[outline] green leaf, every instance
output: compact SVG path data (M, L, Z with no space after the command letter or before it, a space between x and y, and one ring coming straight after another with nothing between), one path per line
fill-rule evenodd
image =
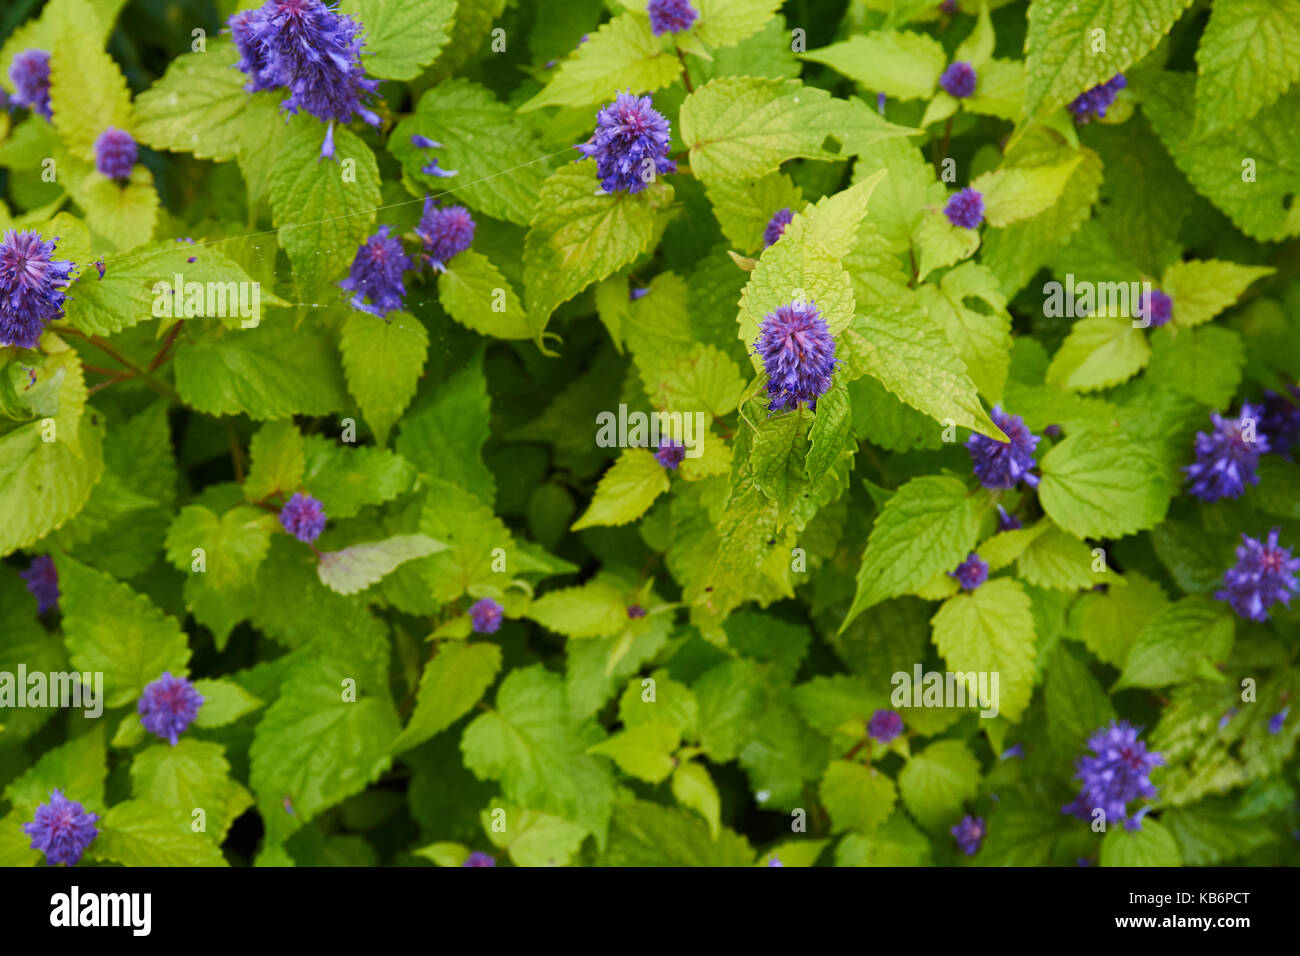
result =
M1282 836L1263 820L1246 818L1219 802L1207 800L1200 804L1188 807L1171 807L1162 813L1160 823L1167 828L1178 844L1183 861L1190 866L1203 866L1220 864L1243 857L1261 847L1278 841Z
M869 866L892 867L929 865L931 861L930 845L924 834L914 826L902 811L898 810L869 836L853 833L844 838L836 848L835 861L837 866Z
M577 722L569 716L560 677L549 673L540 665L512 670L499 686L494 709L476 718L466 729L461 742L466 767L481 779L499 780L508 799L561 816L585 827L596 836L598 844L603 845L615 792L606 766L585 752L603 736L592 722Z
M196 410L212 415L233 415L243 413L256 420L280 419L296 414L324 415L349 405L337 350L328 333L318 328L295 329L287 318L279 316L261 322L257 328L223 331L178 348L174 360L177 388L185 402Z
M520 107L521 112L549 106L584 106L612 100L617 90L631 89L638 93L650 93L673 83L682 72L682 64L674 55L666 51L662 39L652 33L648 16L641 10L630 10L604 24L568 58L561 62L546 87Z
M493 681L501 665L501 649L494 644L453 641L439 644L436 654L426 666L420 681L415 709L406 727L391 746L391 753L401 753L422 743L451 726L477 704Z
M1197 67L1195 135L1200 136L1215 134L1248 122L1262 109L1273 103L1288 86L1300 79L1300 3L1295 0L1216 0L1196 52Z
M981 672L998 675L999 691L993 702L1008 720L1017 721L1027 707L1032 693L1035 671L1035 625L1029 597L1019 582L1006 578L997 578L987 582L971 592L959 594L946 601L933 618L934 641L951 671L960 673Z
M540 188L531 225L525 241L524 274L528 315L535 335L540 334L552 310L589 286L630 264L651 245L657 210L671 202L672 190L665 182L654 183L635 195L623 192L610 195L599 191L594 161L585 160L560 167Z
M362 25L365 37L363 65L368 75L382 79L411 80L420 74L421 68L431 64L448 41L457 7L457 0L346 0L339 8L339 13L350 15Z
M358 248L371 233L375 209L381 205L380 176L374 155L362 140L344 126L334 129L335 159L322 161L320 153L325 131L315 117L300 115L291 121L269 177L269 197L280 242L289 257L298 286L306 293L341 298L342 291L328 288L331 281L342 277Z
M196 549L202 552L202 570L213 589L222 590L250 585L269 549L271 533L278 528L276 514L257 508L240 506L232 509L219 517L203 505L189 505L182 509L169 527L165 543L168 560L181 572L195 573Z
M1160 389L1183 395L1198 403L1215 408L1226 408L1240 383L1246 356L1241 336L1236 332L1218 325L1207 325L1192 329L1185 329L1169 326L1156 330L1151 339L1152 353L1147 378Z
M97 172L90 173L80 183L72 184L71 189L85 212L87 224L94 233L104 237L121 251L129 251L150 241L154 233L160 201L154 186L153 173L145 167L138 165L133 168L128 182L123 184L105 177Z
M448 550L434 554L423 562L426 581L430 582L434 599L448 603L465 593L483 586L501 586L504 581L495 570L498 548L506 571L517 566L518 553L506 526L477 497L442 479L431 479L419 526L420 532L448 545Z
M250 468L244 483L244 493L246 500L257 502L277 493L288 494L300 488L305 466L303 437L291 419L266 423L253 436L250 443Z
M833 833L851 829L869 833L875 830L892 812L897 800L897 793L893 781L875 768L844 760L835 760L828 765L820 785L821 800L831 818Z
M146 685L168 672L181 677L186 673L190 654L186 635L174 618L163 614L151 601L115 579L65 556L58 561L60 597L68 653L75 670L104 673L105 703L110 708L135 702Z
M263 706L263 701L249 693L233 681L205 679L194 681L194 687L205 700L195 719L195 727L212 728L225 726Z
M219 744L185 737L172 747L164 743L154 743L137 755L131 763L132 797L166 807L173 814L190 818L193 824L201 818L193 816L195 810L203 810L204 831L219 845L223 842L232 822L252 804L253 798L244 787L230 777L230 767Z
M307 437L304 446L304 467L302 487L323 503L328 519L337 519L355 516L366 506L387 502L408 490L415 476L411 463L399 454L375 447L336 444L318 435Z
M223 38L209 38L207 52L185 53L173 59L164 75L139 96L135 104L135 139L155 149L191 153L197 158L223 161L235 158L239 151L240 125L249 96L244 87L248 77L234 67L239 57L232 43Z
M114 805L99 822L100 832L86 852L93 859L118 863L124 866L155 867L204 867L228 865L215 843L202 834L192 832L189 814L171 804L164 804L145 799L135 799Z
M674 766L673 754L680 741L680 731L675 724L665 721L655 721L635 725L613 735L588 749L588 753L606 756L613 760L623 772L652 784L659 784L673 774Z
M644 448L626 448L603 476L587 510L573 525L571 531L599 525L621 525L635 520L645 513L657 497L668 490L670 484L666 468L658 463L652 452Z
M53 112L53 123L71 153L80 160L94 160L94 141L109 126L132 132L132 108L126 81L113 58L104 49L105 38L85 29L85 22L75 20L76 7L68 6L58 21L56 37L50 48L50 107Z
M422 323L409 313L398 312L381 321L365 313L354 312L344 321L339 344L343 368L350 392L356 399L379 444L386 445L389 432L415 395L428 352L428 333Z
M772 172L762 176L731 180L716 180L706 183L706 191L711 207L724 235L735 249L745 253L753 253L763 247L764 232L773 215L783 208L798 211L804 204L802 193L786 174Z
M981 395L991 403L1000 402L1010 363L1011 337L1011 319L1005 298L1000 292L996 276L986 268L972 262L965 262L944 274L938 285L924 284L918 291L927 313L943 327Z
M696 814L688 810L638 800L618 804L611 820L608 845L598 861L599 865L613 867L733 867L750 866L754 860L754 853L745 838L724 827L716 838L712 837L706 823Z
M973 255L980 245L980 233L976 230L953 225L939 209L929 211L921 220L911 236L912 245L919 253L919 263L916 270L917 281L923 281L936 269L948 267Z
M46 751L33 766L6 787L3 798L29 820L33 817L37 806L49 800L52 790L60 788L69 799L77 800L94 812L103 808L107 763L103 724L97 721L93 729L71 737L65 742Z
M853 603L840 630L860 613L888 598L903 594L922 586L938 574L956 567L973 548L979 531L980 500L968 493L964 484L951 477L930 476L913 479L902 486L885 505L872 530L857 577L857 589Z
M1234 263L1211 259L1203 260L1180 261L1170 266L1162 276L1161 287L1174 301L1173 320L1178 326L1194 326L1210 320L1236 301L1256 279L1273 274L1276 270L1270 267L1245 266Z
M1139 572L1129 572L1124 576L1128 586L1083 595L1072 611L1072 618L1078 621L1079 635L1088 649L1102 661L1118 668L1122 668L1134 641L1149 622L1168 606L1169 602L1159 585Z
M1014 222L1035 217L1053 206L1058 200L1083 158L1079 153L1060 165L1025 167L1006 167L983 174L972 181L971 186L983 195L985 203L985 218L993 227L1004 227Z
M1076 321L1065 341L1057 352L1047 373L1047 383L1074 390L1092 390L1110 387L1129 379L1145 366L1150 357L1150 349L1142 329L1134 327L1133 322L1128 316L1111 316L1093 315Z
M913 756L899 774L898 785L904 803L912 816L926 828L932 830L944 828L961 816L963 804L974 797L980 786L980 764L962 741L942 740L931 744L923 751Z
M680 764L672 774L671 789L674 797L679 803L700 813L708 823L710 835L716 840L720 834L721 829L720 816L720 797L707 769L703 764L692 761L687 761Z
M510 806L504 807L494 805L481 814L484 830L495 846L507 850L514 865L522 867L567 866L587 835L587 830L583 827L552 815ZM494 825L497 811L504 813L504 830L498 832Z
M802 59L824 64L871 90L880 91L901 100L930 98L948 59L940 43L927 35L913 32L880 30L800 54Z
M620 634L628 628L627 602L618 589L599 579L594 579L582 585L550 591L530 604L525 615L552 631L574 638L608 637Z
M1087 740L1100 728L1107 726L1116 715L1114 709L1102 688L1067 642L1059 642L1052 653L1048 669L1044 692L1047 720L1047 733L1058 753L1072 756L1085 751Z
M516 117L515 113L486 88L461 77L441 82L421 96L414 114L398 123L386 144L401 164L409 184L441 188L450 185L455 199L493 217L526 226L532 216L539 190L552 169L545 149L536 134ZM443 170L455 170L458 175L449 181L420 173L432 154ZM412 145L410 135L419 133L441 144L433 154ZM601 95L613 97L613 86ZM452 260L459 264L464 254Z
M278 699L265 712L257 726L249 752L250 766L249 780L270 837L284 837L326 809L363 790L391 765L390 747L400 730L398 717L385 688L370 686L358 669L337 658L313 655L301 659L287 676ZM345 680L355 681L354 700L346 700Z
M789 239L783 238L765 251L753 271L742 295L737 335L750 349L758 338L761 324L767 315L795 300L815 302L832 335L838 335L853 321L854 301L851 280L837 258L824 246L810 238L792 235ZM761 367L761 360L756 354L752 359L756 369Z
M1182 855L1172 834L1159 821L1144 819L1140 830L1132 831L1122 826L1109 827L1102 842L1099 864L1104 867L1120 866L1145 867L1182 865Z
M808 435L810 446L806 460L807 475L809 483L815 484L827 474L845 450L856 451L856 443L853 437L853 417L847 390L842 384L836 383L818 401L814 420Z
M445 549L445 545L422 534L402 534L379 541L354 544L338 551L321 553L318 565L319 579L334 592L347 595L366 590L405 562L422 558Z
M1223 602L1195 594L1172 604L1153 618L1139 634L1128 655L1116 687L1162 687L1199 676L1220 679L1215 665L1225 662L1232 647L1235 630L1234 615Z
M870 316L856 316L850 331L864 339L863 359L865 370L901 400L941 422L971 429L1001 441L1006 438L988 416L962 361L951 344L944 329L918 310L890 308L872 310Z
M462 368L446 378L426 406L403 419L395 445L397 450L423 474L445 479L472 491L487 504L491 504L495 494L495 477L483 462L482 449L490 434L491 411L482 361L477 355Z
M1042 480L1038 491L1040 500L1048 515L1062 528L1080 538L1118 537L1154 527L1164 518L1172 490L1162 471L1141 446L1120 435L1097 432L1079 432L1068 437L1049 451L1041 461Z
M484 335L502 339L530 339L535 333L513 286L489 259L472 250L466 250L452 259L438 281L439 299L443 307L457 322Z
M699 0L695 5L701 15L693 30L694 36L712 48L723 48L740 43L762 30L782 4L782 0Z
M1027 73L1026 113L1031 116L1044 114L1124 71L1156 46L1192 0L1141 0L1117 5L1108 0L1035 0L1029 10L1029 26L1025 41Z
M1057 527L1049 521L1046 528L1032 539L1018 557L1017 570L1019 577L1028 583L1040 587L1071 591L1088 590L1098 585L1111 583L1117 579L1107 571L1095 572L1093 549L1087 544Z
M869 221L887 241L891 252L906 252L911 248L912 236L931 208L943 204L948 191L936 178L933 166L929 164L919 149L903 139L887 139L876 143L864 151L855 165L854 178L858 179L881 168L888 169L888 176L873 190L869 206Z

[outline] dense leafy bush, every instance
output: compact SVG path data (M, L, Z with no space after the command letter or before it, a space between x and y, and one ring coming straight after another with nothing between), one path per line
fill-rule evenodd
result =
M1300 527L1300 256L1300 4L1293 0L690 0L554 0L188 0L17 0L3 12L0 262L0 862L163 864L855 865L1296 862L1297 609Z

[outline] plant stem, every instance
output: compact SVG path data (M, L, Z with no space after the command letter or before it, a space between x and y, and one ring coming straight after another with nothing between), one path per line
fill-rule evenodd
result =
M689 73L689 68L687 62L683 53L678 45L674 42L674 48L677 56L683 67L683 81L688 94L694 93L694 88Z

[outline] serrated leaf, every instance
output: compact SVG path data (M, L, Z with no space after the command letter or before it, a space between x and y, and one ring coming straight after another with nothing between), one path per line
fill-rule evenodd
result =
M124 866L153 867L193 867L228 866L227 862L214 842L203 834L192 831L190 816L177 808L145 799L134 799L114 805L99 822L100 832L86 852L91 858L118 863Z
M354 544L337 551L320 553L318 574L322 583L337 593L348 595L365 590L408 561L419 559L445 549L445 545L420 533L395 536L379 541Z
M494 644L454 641L440 644L436 655L427 664L421 677L415 708L408 723L390 748L394 754L406 751L422 743L454 724L477 703L496 677L501 665L501 649Z
M1234 616L1224 603L1204 596L1194 595L1174 603L1157 614L1138 635L1129 652L1116 687L1162 687L1197 676L1216 675L1215 665L1225 661L1232 647L1235 630Z
M933 618L935 644L953 672L998 674L999 694L993 703L1008 720L1017 721L1028 705L1034 684L1036 647L1035 624L1028 594L1018 582L1007 578L996 578L970 592L959 594L946 601Z
M1246 122L1277 99L1286 88L1300 78L1300 3L1295 0L1216 0L1195 54L1198 66L1195 134L1199 136L1218 133Z
M235 507L219 517L203 505L189 505L182 509L168 529L165 543L168 559L178 570L195 574L196 550L202 553L203 567L209 584L218 591L251 584L268 550L272 531L279 528L274 514L255 507Z
M898 798L893 781L875 768L849 761L837 760L828 765L820 784L821 800L831 818L832 832L854 829L869 834L890 815Z
M916 32L882 30L862 35L855 35L844 41L800 54L803 59L827 65L870 90L882 91L899 100L930 98L948 60L942 46L931 37Z
M1151 528L1163 520L1172 490L1161 470L1142 448L1121 435L1096 432L1081 432L1070 436L1050 450L1041 461L1042 480L1038 490L1040 500L1048 515L1061 527L1078 537L1116 537Z
M971 187L982 194L985 204L985 218L993 227L1004 227L1014 222L1034 217L1044 212L1056 203L1082 160L1082 155L1076 155L1059 165L1024 167L1006 167L983 174L972 181Z
M131 764L132 793L134 798L166 807L175 815L193 820L193 810L202 810L207 833L216 845L223 843L230 824L254 802L250 793L230 776L230 766L220 745L185 737L174 746L156 742L136 755Z
M588 508L570 529L575 531L598 525L621 525L637 519L645 512L659 495L669 489L668 471L657 461L652 452L644 448L626 448L603 476Z
M923 751L913 755L898 775L899 791L908 810L924 827L933 830L943 827L961 817L963 802L973 798L979 787L980 775L979 763L961 741L943 740L931 744Z
M680 742L680 732L676 724L666 721L653 721L635 725L611 736L588 749L588 753L606 756L615 762L623 772L652 784L659 784L673 774L674 766L673 753Z
M73 19L75 7L69 7L58 23L57 36L51 47L50 72L50 106L53 113L53 123L71 153L79 159L94 160L94 141L109 126L132 132L132 108L126 81L113 58L104 49L104 38Z
M1054 358L1047 374L1047 383L1075 390L1093 390L1113 386L1130 378L1142 369L1150 358L1150 349L1142 329L1133 327L1133 322L1128 316L1106 316L1096 315L1077 320Z
M457 7L457 0L343 0L338 13L352 15L362 26L365 35L363 65L368 75L384 79L411 80L438 57L440 51L448 42Z
M250 441L250 468L244 483L244 497L250 501L260 501L275 493L291 493L301 485L305 465L303 437L292 420L269 422L260 428Z
M205 700L195 719L195 726L209 728L225 726L261 707L264 702L233 681L205 679L194 681L195 688Z
M138 141L155 149L191 153L197 158L221 161L233 159L238 154L240 125L249 96L244 87L248 77L233 67L239 58L233 44L223 38L210 38L206 52L185 53L173 59L163 76L139 96L135 104L135 136Z
M1212 259L1183 261L1172 264L1162 276L1161 287L1173 300L1173 321L1180 326L1194 326L1210 320L1236 301L1253 282L1276 271L1270 267L1247 266Z
M355 397L379 444L385 445L390 431L414 396L425 364L428 348L428 332L420 321L405 311L388 315L385 322L365 313L351 313L343 324L339 344L343 368L351 394Z
M1121 866L1143 867L1168 866L1181 866L1182 858L1177 842L1168 830L1157 821L1145 819L1139 830L1130 830L1122 826L1113 826L1108 829L1102 843L1099 864L1104 867Z
M488 505L495 497L496 479L483 462L482 448L490 433L491 408L481 359L476 357L443 381L430 402L418 411L407 415L402 422L394 447L424 475L443 478L471 491Z
M594 579L584 585L550 591L531 603L526 612L527 616L552 631L574 638L610 637L621 633L628 628L627 602L618 589L599 579Z
M535 333L513 286L490 260L473 250L466 250L453 258L439 277L439 300L443 307L457 322L484 335L507 340L532 338Z

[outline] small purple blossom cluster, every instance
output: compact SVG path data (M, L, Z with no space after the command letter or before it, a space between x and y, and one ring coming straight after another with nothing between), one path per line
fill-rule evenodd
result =
M1126 86L1126 80L1123 74L1118 74L1109 80L1084 92L1068 104L1068 109L1078 123L1089 123L1093 117L1102 118L1118 96L1119 91Z
M490 634L499 630L503 619L504 609L501 604L490 598L482 598L471 606L469 610L473 633Z
M867 723L867 732L870 737L882 744L889 744L903 732L904 724L902 716L892 709L877 709Z
M11 62L9 76L15 87L15 92L8 100L12 106L27 108L49 120L53 119L50 101L50 53L44 50L30 49L16 55Z
M135 141L129 133L115 127L108 127L99 135L94 144L97 171L107 178L123 183L129 180L138 155L138 149Z
M164 672L162 676L145 687L138 702L137 708L142 726L149 732L175 746L179 737L195 719L204 700L189 680Z
M289 113L306 112L329 124L321 152L321 159L334 157L333 123L350 123L354 114L373 127L380 125L380 117L365 104L376 92L379 81L366 77L361 61L361 24L322 0L269 0L260 8L235 13L227 23L241 58L237 66L250 78L245 88L250 92L283 88L291 93L281 106Z
M1292 549L1281 547L1278 542L1280 528L1272 528L1264 541L1242 534L1242 543L1236 550L1237 563L1225 573L1224 588L1215 594L1216 598L1227 602L1240 617L1259 622L1268 620L1270 607L1277 602L1289 607L1291 596L1300 591L1300 558L1292 557Z
M1094 752L1079 759L1076 779L1081 780L1081 790L1075 801L1062 807L1063 812L1091 822L1095 810L1103 811L1107 825L1122 820L1128 829L1140 829L1140 820L1145 811L1129 817L1128 804L1135 800L1155 798L1156 789L1149 780L1150 771L1165 762L1161 753L1148 751L1144 742L1138 739L1140 730L1122 719L1096 731L1086 744Z
M948 572L948 576L955 578L964 591L973 591L987 581L989 573L989 566L976 552L971 552L966 559L957 566L955 570Z
M58 239L46 240L37 232L8 229L0 240L0 346L15 346L28 349L35 348L47 324L62 315L66 289L74 265L72 261L52 259Z
M762 358L768 378L769 411L793 409L802 404L814 410L818 398L830 389L832 376L838 362L835 356L836 345L820 312L812 301L802 302L795 301L778 307L766 315L760 326L760 335L755 344L755 350Z
M619 92L614 101L598 112L595 132L588 142L574 146L586 157L595 159L599 178L606 193L626 192L632 194L642 191L658 176L677 170L675 162L669 159L670 127L667 119L655 109L649 96L638 97L628 92Z
M323 504L312 496L300 492L296 492L279 511L279 519L284 530L302 542L309 544L315 541L324 530L326 523L326 516Z
M971 229L977 228L984 221L984 201L981 193L968 187L954 194L945 206L944 213L951 225L955 227Z
M38 607L37 614L41 615L58 607L59 591L57 570L51 555L39 555L32 560L28 568L19 574L24 578L27 588L36 600Z
M776 212L771 218L764 230L763 238L765 248L773 245L779 240L793 219L793 211L788 207L784 207Z
M996 490L1010 489L1022 481L1031 488L1037 487L1040 478L1030 471L1036 466L1034 452L1041 438L1032 434L1021 417L1004 412L998 405L991 410L991 419L1008 437L1009 441L1001 442L983 435L973 434L965 443L971 457L975 474L985 488Z
M967 815L949 830L957 842L959 850L967 856L973 856L979 849L986 834L986 825L983 818Z
M955 98L961 99L968 98L974 94L977 84L977 73L971 63L964 61L958 61L951 64L941 75L939 81L940 85L947 93Z
M48 865L75 865L98 834L98 815L87 811L80 802L68 798L57 788L52 791L50 800L36 807L33 821L22 824L22 829L31 839L30 848L43 851Z
M688 0L649 0L647 9L653 34L657 36L667 33L679 33L688 30L699 15Z

